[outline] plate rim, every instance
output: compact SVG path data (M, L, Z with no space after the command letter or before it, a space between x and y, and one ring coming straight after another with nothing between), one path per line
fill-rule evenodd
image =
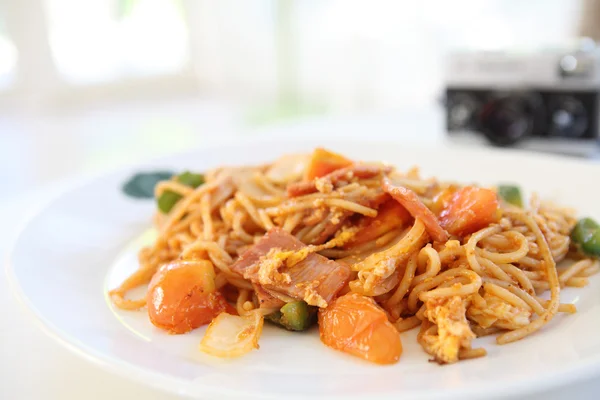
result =
M286 144L310 142L338 143L343 140L348 143L389 143L400 144L409 149L431 148L433 146L386 137L374 137L366 139L362 137L321 137L311 135L301 138L283 137L276 134L269 134L249 137L226 138L186 150L135 161L99 172L80 174L64 182L65 186L48 195L29 210L17 225L7 249L4 262L9 290L34 324L43 332L73 354L111 374L168 393L196 398L197 394L184 388L194 383L178 378L110 356L95 350L73 338L41 314L20 285L13 256L23 234L33 221L41 215L61 197L80 187L116 173L125 172L133 168L143 168L155 165L178 156L227 147L236 147L264 141L275 141ZM600 375L600 352L589 359L560 371L542 374L534 378L504 385L491 383L487 390L494 398L547 392L553 389L577 383ZM566 156L531 152L527 150L454 145L446 143L436 143L433 147L452 151L479 152L508 156L512 153L520 157L526 156L543 161L557 161L580 165L585 168L600 170L600 164ZM480 385L468 388L458 388L437 389L433 391L408 391L403 394L417 399L447 398L478 399L482 392ZM241 390L234 390L225 387L218 390L203 385L202 396L218 395L222 398L279 398L278 394L247 393ZM353 396L335 394L326 398L345 399L359 398L358 394ZM401 392L381 394L377 397L386 398L402 394ZM288 397L294 399L306 397L289 393ZM321 393L310 398L325 398ZM56 187L58 183L50 186Z

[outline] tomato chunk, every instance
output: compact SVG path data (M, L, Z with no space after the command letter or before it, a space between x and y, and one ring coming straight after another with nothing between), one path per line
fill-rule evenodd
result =
M460 189L460 187L453 185L451 185L440 191L433 197L432 202L430 209L435 215L439 215L444 209L448 207L453 195L456 191Z
M490 224L496 222L499 218L498 206L499 202L496 193L490 189L480 188L471 186L467 186L460 189L453 194L446 208L444 208L440 214L440 223L447 231L455 235L464 236L475 232L486 227Z
M349 242L343 247L347 248L374 240L383 235L397 228L407 224L412 220L412 215L399 203L393 199L389 199L379 207L377 216L372 218L370 217L363 217L359 223L359 230Z
M171 333L176 334L184 333L210 322L219 314L224 311L235 313L235 309L229 304L221 293L216 291L205 290L203 286L206 285L206 271L196 263L173 262L160 268L153 277L148 288L147 297L147 303L149 319L154 325Z
M397 362L402 352L402 346L399 333L393 325L389 322L385 313L372 299L355 293L351 293L338 298L326 308L319 311L319 328L321 341L328 346L378 364L389 364Z
M308 166L306 172L306 180L312 180L324 176L338 169L346 167L352 164L352 161L341 155L322 148L316 148L313 152Z

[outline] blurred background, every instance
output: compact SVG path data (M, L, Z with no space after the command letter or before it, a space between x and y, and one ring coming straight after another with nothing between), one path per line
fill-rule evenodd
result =
M370 135L375 129L408 140L435 141L444 137L444 60L449 51L482 49L490 51L506 48L539 48L566 42L582 35L595 37L600 14L596 0L422 0L418 1L368 0L212 0L0 0L0 193L14 194L33 186L187 148L230 135L250 135L281 127L312 126L327 131L327 121L335 121L336 129L361 129ZM292 134L302 134L302 130L287 129Z
M8 247L25 212L65 186L73 178L224 139L266 134L290 135L389 136L419 144L446 143L448 120L467 121L471 104L468 97L451 112L447 94L448 55L483 51L500 55L497 65L508 65L499 50L510 49L516 54L531 54L572 43L583 36L600 41L600 0L132 0L0 0L0 223L0 259ZM116 384L123 398L163 399L162 394L116 378L67 352L26 322L22 308L11 300L0 271L0 302L5 322L0 331L0 376L7 377L0 385L0 398L114 398ZM600 100L600 61L591 87L580 87L592 94L586 125L598 128ZM505 105L492 119L497 126L516 131L524 127L521 112ZM553 122L564 127L581 126L581 108L568 101L563 109L558 108ZM545 399L579 398L571 386L540 395ZM478 75L459 65L457 69L466 82ZM566 56L565 71L579 73L578 64ZM596 393L597 385L593 382L578 393ZM556 73L556 59L540 65ZM513 116L507 125L501 113Z

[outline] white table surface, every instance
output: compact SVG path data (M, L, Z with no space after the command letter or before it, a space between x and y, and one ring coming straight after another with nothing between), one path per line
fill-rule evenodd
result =
M8 287L6 274L0 273L0 395L0 399L91 399L129 400L133 399L156 400L175 400L176 396L160 392L104 371L73 354L45 335L12 296ZM65 180L49 179L50 183L46 183L40 178L32 188L17 191L18 182L7 188L0 187L0 254L3 260L14 237L16 227L31 208L42 203L50 196L66 185ZM411 122L393 117L380 117L376 120L368 119L336 119L325 122L315 121L291 125L286 130L287 134L298 135L321 130L337 136L378 126L378 133L393 135L415 128ZM528 398L534 400L598 399L600 391L600 378L537 394ZM65 167L64 153L57 151L36 162L32 169L49 170ZM420 134L410 138L411 141L433 141L442 139L435 122ZM162 152L134 151L135 159L172 152L175 148L167 148ZM132 160L119 159L114 162L107 162L91 170L98 172ZM0 156L2 151L15 142L3 136L0 140ZM210 140L205 137L201 140L182 140L183 145L200 145ZM221 124L222 132L235 128L235 124ZM57 173L55 177L69 178L75 175ZM53 140L66 139L58 133ZM77 151L77 147L68 149L69 152ZM120 146L118 141L113 146Z

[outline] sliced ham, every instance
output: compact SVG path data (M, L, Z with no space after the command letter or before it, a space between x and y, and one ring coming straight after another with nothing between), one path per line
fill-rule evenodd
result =
M250 248L232 265L231 269L253 283L261 285L267 290L274 291L299 300L305 300L309 305L326 306L346 284L350 275L349 267L328 259L316 253L310 253L303 259L291 267L287 267L284 262L282 266L278 268L278 273L287 275L290 279L275 279L268 283L261 282L259 271L264 265L265 257L273 252L298 251L306 247L303 243L287 232L279 228L273 228L266 235Z
M279 309L287 303L274 296L265 290L261 285L257 284L252 284L253 287L258 300L259 306L260 308Z
M354 178L365 179L371 178L389 170L389 168L384 166L359 164L353 164L353 165L336 170L318 179L322 182L335 186L337 182L348 181ZM317 179L293 183L287 186L287 193L289 197L296 197L317 192Z
M425 226L428 233L434 241L443 242L448 241L448 233L443 229L434 213L423 204L416 193L405 187L393 184L389 178L385 177L382 182L382 187L384 191L388 193L405 208L413 217L421 220Z
M345 210L337 219L337 221L328 220L328 221L325 227L313 241L309 244L319 245L324 243L337 232L353 213Z

